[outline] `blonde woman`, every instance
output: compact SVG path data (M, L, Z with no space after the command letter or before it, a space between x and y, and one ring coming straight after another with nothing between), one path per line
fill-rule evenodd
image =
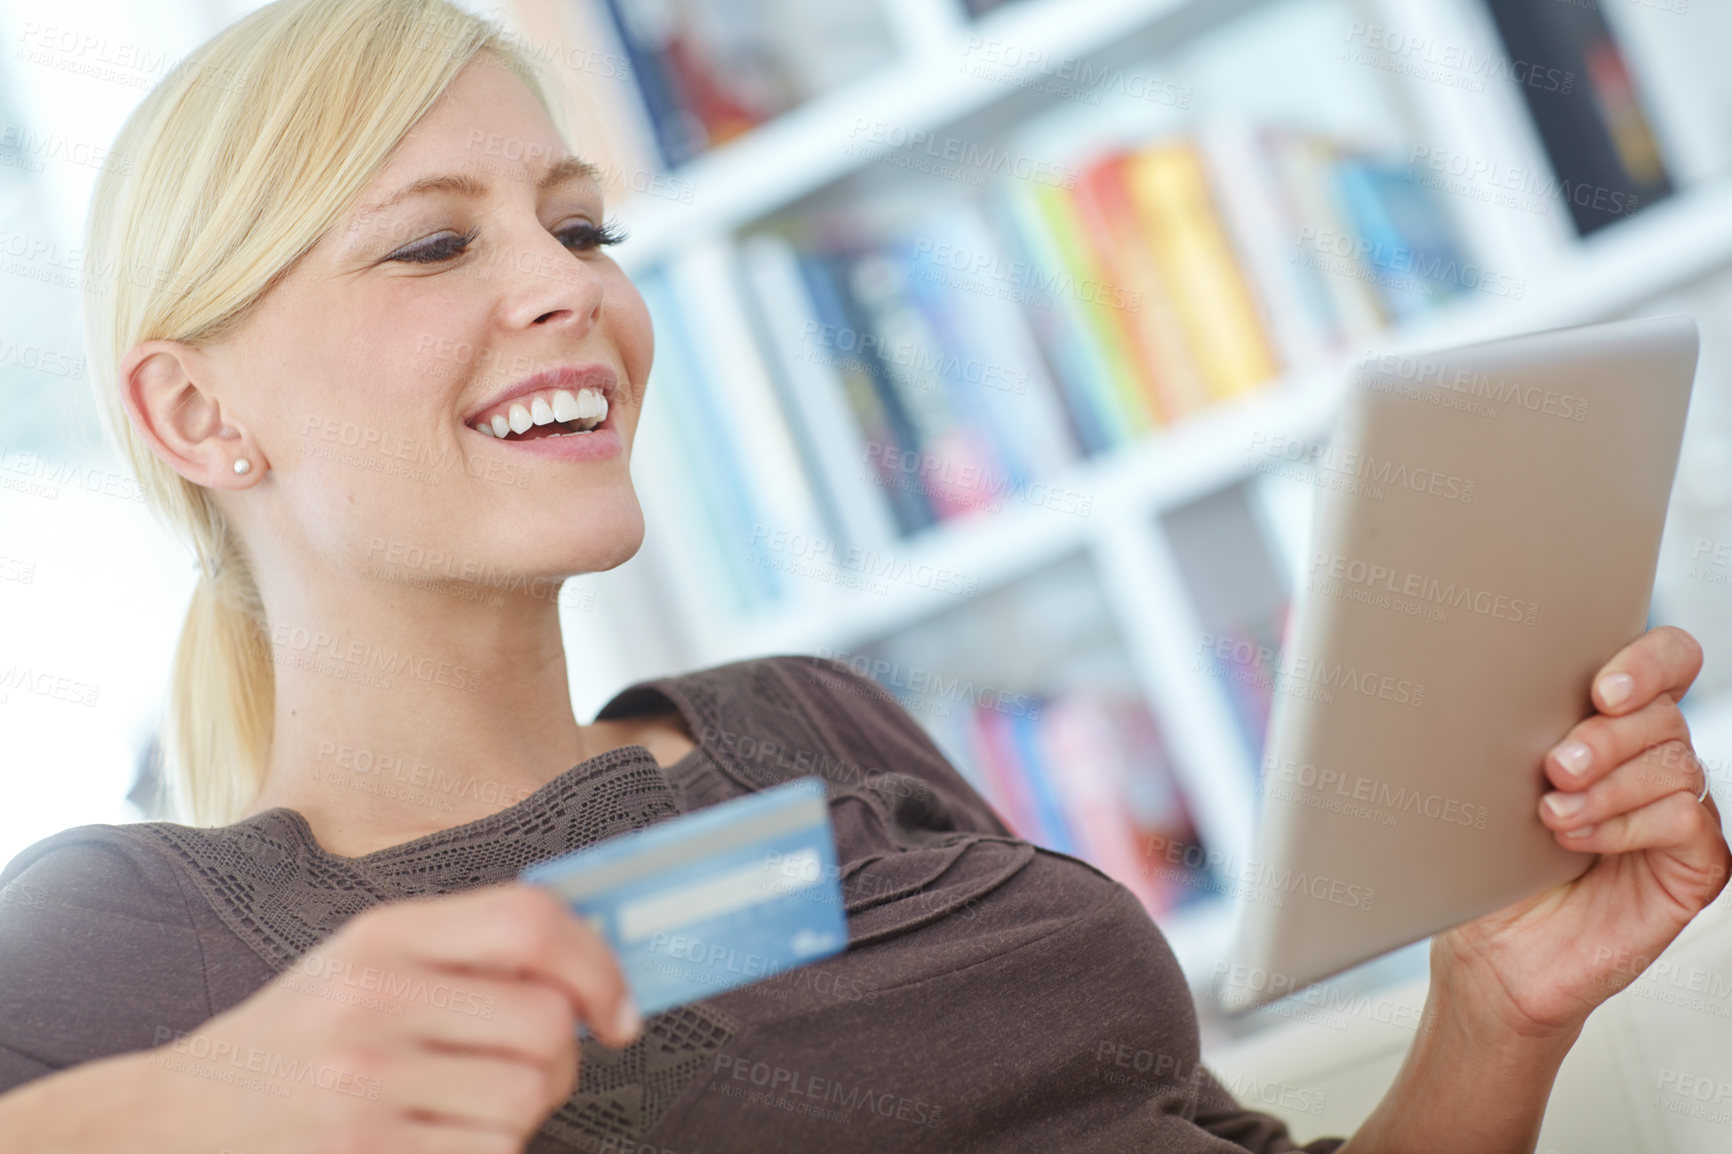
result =
M188 823L80 827L32 845L0 874L0 1151L478 1154L587 1151L1291 1151L1280 1124L1237 1105L1199 1064L1196 1017L1172 952L1128 891L1076 860L1014 840L902 710L848 671L798 656L743 662L625 688L587 725L572 716L554 588L563 576L612 568L635 553L644 529L627 466L653 351L645 305L612 259L598 186L561 137L536 72L494 29L440 0L278 0L222 32L144 100L116 141L132 169L102 173L89 219L88 358L110 430L163 517L191 540L204 565L175 660L169 746ZM1701 662L1690 637L1661 628L1614 657L1595 686L1598 710L1548 756L1547 824L1600 862L1576 882L1436 938L1426 1021L1390 1094L1357 1135L1304 1146L1308 1151L1531 1151L1553 1076L1593 1006L1633 978L1616 959L1657 954L1723 887L1729 857L1676 704ZM825 775L846 881L851 948L815 965L639 1022L606 947L547 897L511 880L525 864L811 771Z

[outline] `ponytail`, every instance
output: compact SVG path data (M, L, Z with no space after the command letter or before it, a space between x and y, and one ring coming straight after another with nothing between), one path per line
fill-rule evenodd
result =
M221 513L213 509L214 539L200 548L200 575L193 592L174 656L166 753L179 810L189 814L194 824L223 824L243 811L263 785L273 733L274 673L264 610L251 569Z

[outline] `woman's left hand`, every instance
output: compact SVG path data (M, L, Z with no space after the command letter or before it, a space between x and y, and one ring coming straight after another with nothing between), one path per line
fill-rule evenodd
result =
M1587 871L1574 880L1450 931L1433 943L1434 982L1441 965L1451 986L1497 1025L1525 1037L1573 1036L1596 1006L1634 980L1724 888L1732 861L1712 796L1698 802L1707 782L1677 703L1702 668L1702 649L1689 634L1671 626L1651 630L1612 658L1596 676L1592 698L1599 712L1576 725L1546 756L1544 770L1553 788L1541 801L1540 818L1564 847L1601 855Z

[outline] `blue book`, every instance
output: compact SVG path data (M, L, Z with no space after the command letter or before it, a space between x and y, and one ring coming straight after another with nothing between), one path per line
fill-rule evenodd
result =
M920 451L913 424L875 357L856 357L863 363L865 372L844 370L844 378L849 380L850 403L860 421L868 449L877 444L879 451ZM836 258L810 253L803 255L799 263L819 322L836 327L837 332L859 334L870 331L869 322L857 312L837 280ZM900 534L905 537L937 523L936 513L919 486L883 485L887 501L893 511ZM869 470L874 463L863 459L860 468Z
M938 249L937 241L925 252L918 240L906 239L899 247L899 254L908 267L909 294L925 314L947 349L963 361L968 357L971 342L965 328L967 317L955 298L959 292L975 290L953 288L949 282L955 274L930 254ZM987 435L999 464L1000 476L1018 488L1029 481L1029 471L1014 430L1006 427L1006 417L979 386L947 378L957 410L967 414L968 421ZM933 215L922 222L922 238L942 236L943 217Z
M1468 288L1462 254L1452 234L1442 208L1430 189L1412 180L1408 168L1402 163L1346 156L1336 169L1336 183L1344 209L1354 225L1350 230L1369 244L1368 262L1381 274L1372 280L1373 289L1386 314L1399 323L1427 311Z

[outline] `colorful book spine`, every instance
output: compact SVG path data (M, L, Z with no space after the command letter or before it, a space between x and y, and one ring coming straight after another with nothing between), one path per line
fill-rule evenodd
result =
M1207 861L1148 707L1141 700L1079 689L1041 698L1042 709L1013 716L986 708L972 707L950 725L947 741L968 748L968 776L1015 835L1050 850L1081 858L1127 886L1153 916L1217 893L1207 881Z
M947 238L958 250L973 253L996 273L989 291L966 290L955 294L955 331L946 365L955 387L979 393L1024 467L1025 479L1048 478L1078 458L1078 446L1068 433L1068 424L1056 389L1047 375L1020 308L1011 297L1024 293L1025 286L978 207L968 200L951 205L932 222L934 235Z
M1323 301L1330 319L1330 345L1337 351L1379 331L1386 324L1383 313L1355 257L1339 253L1339 243L1344 237L1350 250L1357 242L1348 222L1341 216L1332 177L1340 152L1332 142L1307 135L1276 130L1268 133L1269 155L1277 173L1277 186L1284 191L1294 226L1291 244L1291 263Z
M1201 157L1193 144L1181 142L1138 153L1127 162L1126 174L1132 197L1143 215L1165 283L1174 286L1173 302L1212 398L1227 400L1257 389L1276 375L1279 369L1260 324L1251 294L1217 218Z
M897 526L883 488L867 469L869 432L850 405L839 351L823 340L822 323L813 304L796 249L783 236L762 232L744 240L741 251L745 273L757 305L758 329L776 367L774 379L793 424L808 476L816 479L816 496L837 538L849 548L880 549L896 539Z
M772 114L774 110L757 110L749 107L735 96L711 67L691 34L690 25L678 29L662 53L663 64L673 76L686 102L685 113L702 126L703 148L714 147L744 134Z
M1327 299L1290 259L1298 228L1287 213L1268 154L1269 144L1260 130L1237 119L1219 118L1202 125L1197 138L1235 257L1248 276L1261 328L1270 335L1278 360L1287 368L1319 364L1328 352L1330 324Z
M997 294L1017 288L1004 280L1005 263L987 226L970 205L954 205L921 220L916 240L905 240L899 248L907 262L906 281L910 297L919 304L941 347L941 373L955 405L990 435L1001 467L986 484L1000 493L1053 473L1076 458L1075 447L1066 434L1066 422L1016 305ZM956 281L936 253L963 252L988 272Z
M851 334L847 344L857 356L875 358L891 391L911 418L914 454L891 462L890 474L898 485L919 487L941 520L969 512L989 503L981 488L958 483L958 479L1002 471L1003 466L993 444L965 396L954 398L942 372L946 349L909 289L909 267L898 244L859 256L848 269L848 283L856 304L871 326L867 333Z
M1042 185L1032 191L1045 223L1055 238L1063 267L1053 270L1059 293L1073 294L1104 365L1108 388L1104 391L1117 410L1117 425L1128 430L1132 438L1143 436L1155 427L1158 419L1136 374L1133 356L1116 313L1085 294L1082 286L1101 286L1105 278L1087 243L1071 197L1065 190Z
M1116 744L1125 757L1125 803L1144 862L1143 872L1154 880L1163 910L1219 900L1220 890L1209 881L1210 865L1157 723L1147 705L1141 700L1111 695L1100 703L1116 734Z
M1054 380L1064 393L1066 413L1075 436L1085 455L1091 456L1111 450L1131 438L1106 392L1110 387L1107 369L1071 294L1057 294L1039 303L1032 299L1025 303L1025 316ZM1051 232L1025 182L1003 182L992 204L997 229L1013 256L1034 271L1035 281L1047 270L1061 268L1063 262Z
M1101 300L1123 332L1152 412L1163 425L1207 404L1207 395L1175 312L1169 287L1182 292L1186 286L1168 286L1156 264L1155 238L1147 232L1125 184L1128 154L1114 151L1084 168L1073 196L1081 223L1111 290Z
M876 478L894 514L900 536L909 536L937 522L931 503L919 488L903 484L899 462L903 453L918 450L917 437L910 420L881 366L872 358L860 357L841 362L845 392L865 435L864 459L854 464ZM857 333L865 331L863 320L837 282L840 257L808 253L799 256L800 269L820 323L833 331Z

